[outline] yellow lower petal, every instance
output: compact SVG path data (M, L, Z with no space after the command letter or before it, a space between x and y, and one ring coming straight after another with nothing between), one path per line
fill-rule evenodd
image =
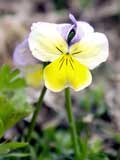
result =
M92 79L91 74L88 69L88 68L81 64L74 58L70 55L68 54L64 54L59 57L59 58L48 65L44 70L44 74L45 84L47 88L51 90L56 92L60 91L69 86L70 87L77 91L82 89L86 87L90 84Z
M43 71L42 66L38 64L39 65L34 65L26 67L25 70L25 77L26 83L30 86L34 87L35 88L39 88L40 87L43 75Z
M63 66L64 67L60 68L60 63L61 57L51 63L47 66L46 67L44 70L44 74L45 84L47 87L49 89L53 91L60 91L65 88L67 76L66 73L66 69L64 63Z
M83 89L89 85L90 85L91 81L92 81L92 77L90 72L88 68L84 65L79 63L79 61L78 61L74 58L72 58L73 67L74 67L72 70L69 64L68 69L67 75L68 81L71 87L76 91L82 90Z

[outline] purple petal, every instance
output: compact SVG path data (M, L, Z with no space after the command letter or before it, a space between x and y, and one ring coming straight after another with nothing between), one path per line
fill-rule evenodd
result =
M77 21L75 17L73 16L75 15L69 14L69 17L72 22L73 23L76 28L77 26Z
M13 60L15 65L18 66L25 66L35 64L39 62L38 60L33 57L30 50L29 51L28 40L26 37L23 42L18 45L15 49L15 50L13 54Z
M72 40L71 39L71 43L69 44L73 44L79 41L80 41L80 40L83 36L84 35L83 31L79 28L77 21L73 15L71 14L69 14L69 17L72 22L74 27L71 29L74 29L76 33Z
M73 44L79 41L87 34L94 32L94 30L92 26L86 22L82 21L77 21L73 15L71 14L70 13L69 17L72 22L74 27L71 29L75 29L76 33L72 40L71 39L71 44Z
M65 40L67 41L68 40L68 36L72 29L73 30L74 29L76 33L72 40L71 40L70 44L67 45L71 45L79 41L81 41L79 40L83 37L84 33L83 29L81 27L81 25L80 27L81 21L80 23L80 24L79 24L75 18L72 14L69 14L69 17L72 23L73 24L59 24L57 25L57 29L61 35L64 39Z
M70 24L58 24L57 27L57 29L65 41L69 40L68 39L68 36L72 29L73 29L77 30L75 28L77 27L73 24L74 25ZM70 43L71 44L75 43L75 42L79 41L80 38L77 38L81 35L77 35L77 37L72 39ZM75 36L76 36L76 35L75 34ZM73 39L74 39L74 40L73 41ZM68 45L69 45L69 44L68 43Z
M82 38L84 34L81 30L79 34L79 32L77 28L76 33L72 40L71 41L70 45L71 45L80 41Z
M60 33L64 40L67 40L68 33L70 32L71 28L72 25L70 24L58 24L57 27L58 32Z
M93 27L86 22L82 21L78 21L77 24L76 34L72 40L71 42L72 44L77 42L81 40L84 36L90 33L94 32L94 31Z

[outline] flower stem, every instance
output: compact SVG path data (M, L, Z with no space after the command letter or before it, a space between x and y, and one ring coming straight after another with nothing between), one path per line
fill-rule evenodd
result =
M65 89L65 94L66 106L66 110L69 123L71 132L71 140L72 138L74 148L75 154L76 159L74 160L79 160L80 158L79 159L80 154L79 150L79 146L78 142L77 133L75 122L73 115L71 103L70 89L68 88Z
M45 94L47 89L46 89L45 85L42 90L41 94L37 103L36 104L36 108L33 115L30 125L28 129L27 141L30 142L33 129L34 129L37 117L41 108L41 107L43 100Z

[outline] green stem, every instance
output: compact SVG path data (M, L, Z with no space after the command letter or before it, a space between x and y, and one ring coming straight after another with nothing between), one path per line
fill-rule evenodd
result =
M43 100L45 94L47 89L46 89L45 85L42 90L41 94L38 101L36 105L36 108L33 115L30 125L28 129L27 141L30 142L33 129L34 129L37 117L41 108L41 107Z
M78 141L76 128L75 121L73 115L71 103L70 89L68 88L65 89L65 94L66 106L66 110L67 114L70 127L71 133L71 140L72 138L75 154L76 160L77 160L81 159L78 157L80 156L79 147Z

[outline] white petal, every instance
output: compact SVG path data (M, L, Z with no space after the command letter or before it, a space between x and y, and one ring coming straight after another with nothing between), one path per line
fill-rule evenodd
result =
M88 23L83 21L77 21L78 31L79 32L81 32L82 31L84 35L84 36L90 33L94 32L94 28Z
M80 63L84 64L90 68L91 69L93 69L101 63L105 61L108 57L109 51L109 47L107 38L103 33L99 33L95 32L96 33L92 33L85 36L78 42L76 44L72 45L70 49L70 53L76 58L78 59Z
M37 22L39 23L34 23L31 28L31 32L28 39L29 43L30 50L31 50L34 57L40 60L45 61L52 61L58 57L62 52L65 53L67 52L67 44L60 34L57 30L56 24L45 23Z

